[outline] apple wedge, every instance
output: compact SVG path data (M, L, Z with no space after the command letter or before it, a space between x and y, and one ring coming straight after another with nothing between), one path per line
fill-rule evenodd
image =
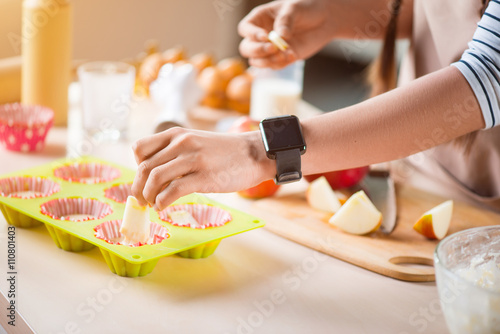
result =
M423 214L418 221L414 224L413 228L418 232L426 237L430 239L441 239L447 234L451 220L453 209L453 200L448 200L431 209Z
M343 231L351 234L362 235L376 231L380 227L382 220L382 214L374 205L370 200L364 191L361 190L352 195L332 217L330 218L329 223L339 228Z
M324 176L323 176L311 182L306 192L306 198L310 206L318 210L325 211L331 213L335 213L340 209L341 205L340 201Z
M142 206L138 203L137 199L133 196L128 196L127 199L122 222L120 229L120 233L124 235L125 239L132 243L143 242L147 242L150 234L150 226L149 211L147 206Z

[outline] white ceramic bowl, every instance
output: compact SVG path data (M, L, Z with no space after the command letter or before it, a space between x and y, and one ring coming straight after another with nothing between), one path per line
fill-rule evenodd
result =
M452 334L473 333L481 334L500 333L500 226L487 226L460 231L445 238L438 245L435 251L434 257L437 287L442 308L448 328Z

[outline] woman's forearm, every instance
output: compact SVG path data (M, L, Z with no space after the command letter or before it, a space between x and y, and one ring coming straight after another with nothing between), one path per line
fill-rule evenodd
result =
M302 121L303 132L308 151L302 157L302 172L306 174L349 168L400 158L433 146L438 145L485 126L481 110L473 92L465 78L456 67L449 67L418 79L407 85L354 106ZM258 131L239 134L224 134L178 128L173 128L161 133L141 139L134 146L134 155L139 166L132 188L132 194L144 205L148 203L161 210L178 198L193 192L228 192L249 188L276 175L276 161L268 159Z
M484 120L478 103L469 85L461 73L455 67L449 67L418 79L407 85L353 106L302 121L303 131L308 150L302 159L303 174L308 174L354 167L397 159L449 141L462 135L484 127Z

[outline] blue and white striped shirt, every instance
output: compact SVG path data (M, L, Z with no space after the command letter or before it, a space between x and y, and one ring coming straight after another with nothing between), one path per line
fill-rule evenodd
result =
M500 125L500 1L496 0L491 0L479 23L472 40L468 45L469 48L464 52L460 60L452 65L458 68L465 77L473 90L481 108L486 125L485 129Z

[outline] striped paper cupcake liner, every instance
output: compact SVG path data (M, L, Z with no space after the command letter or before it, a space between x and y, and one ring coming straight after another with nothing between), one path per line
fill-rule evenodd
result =
M223 209L214 206L201 204L184 204L180 205L176 205L170 206L159 212L159 218L175 226L188 227L200 229L204 229L210 227L219 227L224 225L232 220L231 214ZM176 211L187 211L195 219L198 224L181 223L175 222L171 219L170 214Z
M55 199L42 204L41 207L41 212L46 215L54 219L61 220L67 220L77 222L100 219L112 213L111 207L107 204L94 199L74 197L68 198Z
M75 163L63 166L55 169L53 174L57 177L70 182L75 182L87 184L93 184L109 182L118 178L121 174L119 169L105 164L91 162L89 163Z
M10 197L15 198L28 199L51 196L51 195L60 191L60 185L52 180L42 177L18 176L8 178L0 179L0 196Z
M131 189L132 183L128 183L124 184L114 185L110 188L105 189L104 192L105 197L119 203L126 203L127 197L131 195Z
M149 238L147 242L140 242L131 244L127 242L124 237L120 232L120 228L123 220L113 220L111 221L107 221L101 224L97 225L94 229L96 237L105 241L111 244L119 245L123 245L132 247L136 247L146 245L152 245L157 244L168 238L170 236L167 229L159 224L151 222L150 230L150 234Z

